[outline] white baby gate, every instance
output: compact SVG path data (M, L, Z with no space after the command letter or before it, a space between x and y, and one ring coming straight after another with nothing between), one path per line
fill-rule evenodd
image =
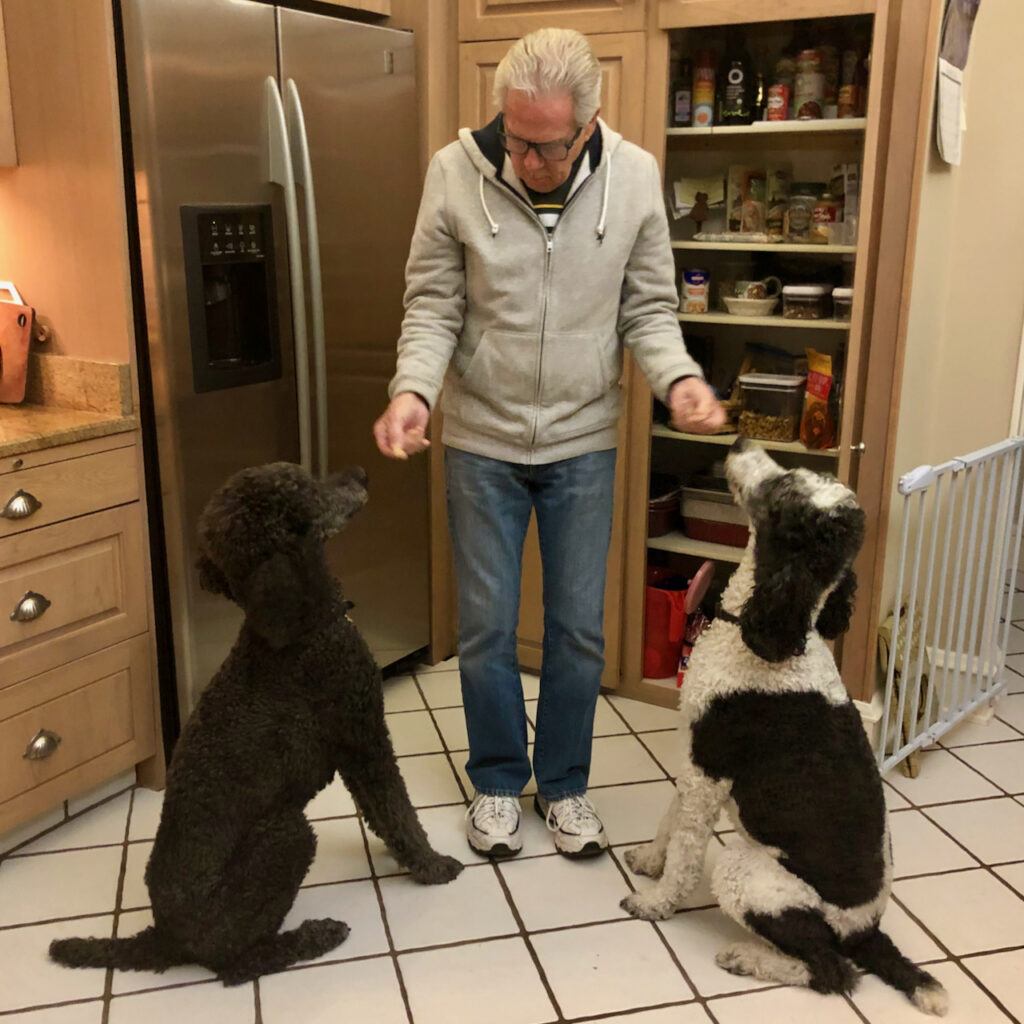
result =
M1021 499L1024 438L1015 437L937 466L921 466L899 478L898 490L903 497L901 544L894 610L877 760L883 774L920 747L935 741L955 725L1006 690L1005 662L1024 516Z

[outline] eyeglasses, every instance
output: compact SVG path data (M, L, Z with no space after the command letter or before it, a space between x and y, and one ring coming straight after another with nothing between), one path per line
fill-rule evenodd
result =
M525 155L532 148L542 160L553 162L559 162L567 159L572 148L583 129L581 125L569 141L559 140L544 142L532 142L507 133L502 129L498 129L498 136L505 151L513 155Z

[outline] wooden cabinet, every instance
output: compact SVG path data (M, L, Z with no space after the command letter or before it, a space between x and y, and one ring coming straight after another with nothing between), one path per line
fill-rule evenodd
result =
M143 513L137 481L135 434L130 433L5 459L0 464L0 505L28 513L0 520L0 738L0 832L155 754L156 744Z
M602 68L601 118L630 141L640 144L643 134L644 87L646 48L644 32L631 32L592 36L590 42ZM491 120L497 112L492 93L496 67L510 47L512 40L493 40L484 42L462 43L459 48L459 123L464 126L479 127Z
M808 347L830 353L843 381L837 445L826 451L811 451L798 442L762 442L781 463L831 472L857 490L869 519L868 539L855 567L860 581L859 599L845 646L838 649L845 683L854 697L869 696L874 687L870 609L875 564L886 534L870 500L886 467L884 450L863 450L867 367L893 369L894 353L873 316L888 112L894 57L888 0L796 0L770 8L753 0L664 0L658 5L659 31L649 39L648 60L661 59L661 67L649 66L645 147L660 157L668 196L679 178L724 178L730 166L789 165L793 181L827 182L834 164L856 163L860 170L860 216L857 236L828 246L693 239L695 225L687 217L671 223L678 275L686 268L710 271L712 309L706 314L678 314L694 349L699 338L715 366L740 364L748 341L782 350L799 359ZM706 128L668 128L669 44L690 55L698 49L722 50L727 25L747 26L748 45L759 49L753 60L770 71L795 27L788 19L842 19L830 26L871 41L871 74L865 118ZM684 480L722 460L733 437L684 435L652 423L652 401L646 381L634 374L630 408L629 504L623 591L623 693L671 706L678 700L675 679L651 681L642 676L646 566L653 563L689 576L705 558L715 563L718 582L723 585L742 555L741 549L699 541L679 530L663 536L648 537L646 505L651 472L662 472ZM717 310L716 281L729 280L728 262L744 264L750 271L733 275L750 280L774 274L787 282L818 281L853 285L852 320L787 321L778 316L743 319ZM817 21L796 27L825 31ZM713 223L704 230L724 231Z
M643 137L646 44L644 32L618 32L588 37L602 68L601 118L627 139L638 144ZM605 670L602 684L611 689L619 684L622 566L625 534L626 420L624 416L619 431L619 457L615 488L615 508L607 570L605 605ZM511 44L511 40L462 43L459 48L459 124L478 128L492 119L497 112L492 93L495 69ZM540 667L543 636L542 573L535 519L531 521L524 548L518 640L520 666L537 671ZM629 370L624 379L624 393L629 393Z
M459 40L512 39L520 37L538 28L553 26L575 29L586 34L643 30L645 14L644 0L459 0Z
M392 15L392 7L391 0L321 0L321 2L342 9L341 14L346 9L384 16Z

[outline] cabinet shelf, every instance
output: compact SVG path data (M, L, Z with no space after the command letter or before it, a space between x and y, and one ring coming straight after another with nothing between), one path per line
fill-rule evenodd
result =
M648 548L695 556L701 558L738 564L741 560L745 549L693 539L678 530L658 537L648 538L647 543Z
M782 243L744 243L681 241L672 241L672 249L686 250L744 252L758 252L788 254L841 255L854 254L858 251L856 245L833 245Z
M850 328L850 322L830 319L805 320L799 319L788 319L781 316L749 317L742 317L724 313L688 314L678 313L677 317L681 322L714 325L720 324L751 327L756 326L783 328L841 330L847 332Z
M712 136L716 137L758 135L777 136L835 134L850 134L864 131L866 127L866 118L831 118L833 119L773 121L756 122L751 125L666 128L666 135L670 138L678 136Z
M666 438L679 441L703 443L724 446L731 446L739 435L735 433L730 433L709 435L681 432L657 423L652 429L652 436ZM839 455L839 448L819 449L810 449L800 442L783 442L750 438L751 442L768 450L785 452L816 457L835 458Z

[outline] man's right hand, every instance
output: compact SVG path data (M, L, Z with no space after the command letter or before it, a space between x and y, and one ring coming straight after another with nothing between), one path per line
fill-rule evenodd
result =
M422 397L413 392L401 392L394 397L383 414L374 424L373 433L379 449L384 455L393 458L404 459L429 447L430 442L425 435L430 413L428 406Z

